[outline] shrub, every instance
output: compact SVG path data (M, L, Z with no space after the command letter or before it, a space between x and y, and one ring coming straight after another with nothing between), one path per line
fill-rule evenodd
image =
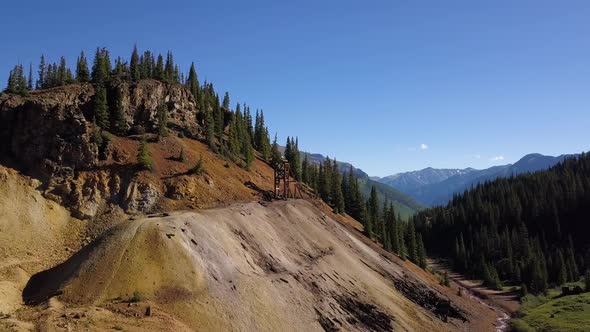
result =
M194 175L200 175L204 173L204 164L202 156L201 155L195 166L190 169L189 169L188 173Z
M153 161L149 152L148 146L147 145L147 141L143 138L141 142L139 145L137 155L137 160L139 165L141 169L146 170L152 170L154 166Z
M129 302L134 303L143 301L142 300L141 294L137 291L135 291Z
M449 287L450 286L450 282L448 277L448 273L445 271L439 283L441 285Z
M184 152L184 148L181 148L178 158L178 161L183 162L187 161L186 160L185 154Z

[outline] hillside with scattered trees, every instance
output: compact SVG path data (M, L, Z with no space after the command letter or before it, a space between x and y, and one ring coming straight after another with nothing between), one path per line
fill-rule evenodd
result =
M403 214L408 216L408 209L420 209L419 203L409 199L393 189L379 183L367 182L368 178L358 178L354 169L340 170L337 160L328 158L318 162L308 159L308 155L299 151L299 138L287 137L284 152L278 144L276 133L272 143L263 110L252 111L246 103L236 103L232 109L229 92L225 92L221 98L211 82L200 83L194 62L185 74L174 61L173 53L168 51L165 56L148 51L141 53L134 46L129 60L117 56L113 64L109 50L105 48L97 48L90 66L84 51L78 56L74 70L69 68L63 55L58 63L48 63L42 55L35 80L31 63L27 76L22 65L16 65L10 72L5 93L26 96L35 92L73 84L90 84L95 90L90 109L84 114L94 125L93 141L103 155L113 135L121 137L132 136L142 137L137 151L138 171L152 171L155 166L148 148L147 133L154 135L160 140L173 132L182 137L194 138L202 141L216 154L248 170L253 161L258 158L272 166L284 158L290 162L293 176L296 180L306 184L337 213L346 213L362 223L366 235L381 243L386 250L396 253L404 259L409 259L422 267L426 266L426 255L421 236L415 232L413 223L403 222L399 209L403 209ZM147 80L156 80L166 84L182 86L194 99L196 112L191 116L201 130L195 135L188 127L188 123L170 123L171 110L165 101L159 101L154 120L139 126L129 122L126 106L130 97L127 87L137 85ZM183 160L183 151L179 152L178 160ZM400 207L399 200L407 204Z

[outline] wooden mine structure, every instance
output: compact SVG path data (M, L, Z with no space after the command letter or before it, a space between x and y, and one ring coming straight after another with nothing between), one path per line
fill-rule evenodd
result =
M291 197L296 198L296 196L302 197L301 189L298 182L291 178L291 170L290 163L285 160L277 163L274 168L274 198L286 200ZM291 190L291 183L295 184L294 185L294 191Z

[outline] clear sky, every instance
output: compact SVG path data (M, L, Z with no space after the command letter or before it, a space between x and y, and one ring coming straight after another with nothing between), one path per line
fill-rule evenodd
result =
M91 56L96 46L107 46L112 54L128 57L135 42L139 48L163 52L171 49L184 71L195 60L200 78L212 81L220 92L229 91L233 101L247 102L253 108L263 108L272 133L277 132L282 143L287 135L299 135L300 149L326 154L354 164L372 175L380 176L427 167L484 167L512 162L531 152L555 155L590 150L590 2L586 0L556 1L523 0L459 1L259 1L33 1L3 1L0 10L2 45L0 52L0 73L4 85L10 68L17 63L37 65L42 52L53 62L64 54L72 66L81 49Z

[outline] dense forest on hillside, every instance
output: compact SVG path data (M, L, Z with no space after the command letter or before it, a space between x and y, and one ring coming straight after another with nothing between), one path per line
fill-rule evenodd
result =
M560 285L568 281L578 280L581 273L590 268L590 242L587 237L590 232L590 154L583 154L578 157L567 159L549 170L486 182L461 195L456 195L448 205L423 211L416 215L414 222L423 235L427 250L441 256L451 258L455 268L472 276L482 278L489 286L498 287L503 283L525 286L529 292L542 293L551 285Z
M92 84L96 90L91 117L95 127L94 141L100 150L104 143L109 141L109 135L125 136L130 135L143 135L151 130L159 139L169 135L171 130L167 122L168 114L164 100L158 108L157 128L129 128L125 120L125 112L120 87L121 83L134 84L142 80L150 79L172 84L182 85L194 96L198 111L194 116L203 129L204 135L195 138L203 140L214 152L248 169L258 153L258 157L272 166L284 158L292 164L292 174L295 179L308 185L338 213L347 213L363 224L367 235L382 243L386 249L425 267L425 252L421 237L415 231L412 223L403 222L392 201L384 199L380 202L375 186L369 187L356 176L352 169L342 172L336 161L328 158L318 163L309 162L307 154L300 153L298 138L287 137L285 152L281 153L276 134L272 145L262 110L256 110L254 117L248 105L237 103L232 110L230 103L230 96L227 91L221 98L211 82L200 83L193 62L186 75L175 62L171 51L165 56L148 51L141 53L134 47L129 60L118 57L112 63L110 52L105 48L97 48L91 67L83 51L78 55L74 72L69 68L63 55L58 63L48 63L45 57L41 56L35 81L32 63L28 69L28 76L20 63L10 71L5 92L27 96L33 91L53 88L73 84ZM136 152L140 170L150 171L154 166L150 158L149 145L144 138ZM178 135L185 135L182 128L174 128ZM195 174L200 173L201 165L194 166ZM418 202L408 202L412 206L418 206ZM182 150L178 160L184 160ZM388 196L397 197L395 192Z

